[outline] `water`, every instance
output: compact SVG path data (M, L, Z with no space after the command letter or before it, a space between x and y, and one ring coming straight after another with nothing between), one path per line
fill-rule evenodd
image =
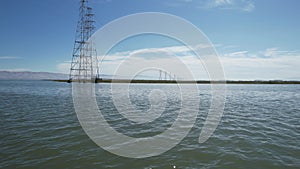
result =
M0 168L128 168L132 169L161 168L204 168L300 168L300 85L228 85L226 105L223 117L217 129L209 140L202 144L198 144L198 138L208 111L210 95L209 85L198 85L201 99L199 114L195 125L185 139L178 145L169 151L159 156L142 159L131 159L114 155L100 148L85 134L78 121L73 106L71 92L71 84L41 81L0 81ZM97 100L106 118L117 131L135 137L142 137L155 135L162 132L172 125L180 105L180 99L178 99L178 93L173 91L174 85L155 85L135 84L130 87L130 96L134 106L138 109L146 111L150 107L147 95L152 89L159 89L171 93L168 97L165 113L155 121L143 125L133 124L117 113L109 94L109 84L97 84Z

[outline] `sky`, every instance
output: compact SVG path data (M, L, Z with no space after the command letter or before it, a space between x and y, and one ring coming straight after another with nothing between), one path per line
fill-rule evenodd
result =
M160 12L172 14L183 18L195 25L204 33L215 47L224 69L225 78L235 80L300 80L300 4L299 0L162 0L90 0L90 5L94 10L97 29L114 20L127 15L142 12ZM75 33L78 16L79 0L8 0L1 0L0 5L0 18L1 22L0 31L0 70L17 71L35 71L68 73L75 37ZM143 50L141 58L145 58L147 54L143 53L147 48L147 52L158 54L155 62L160 62L164 53L158 53L167 50L171 50L178 55L184 55L191 67L195 67L195 72L203 72L201 65L191 60L191 54L186 51L182 53L183 45L165 37L147 35L142 37L132 37L116 46L110 57L101 68L103 74L112 74L114 67L121 58ZM200 80L204 76L200 73L196 75Z

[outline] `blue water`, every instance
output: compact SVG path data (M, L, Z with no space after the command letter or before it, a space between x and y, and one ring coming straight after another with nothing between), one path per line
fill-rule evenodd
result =
M79 123L73 106L71 84L45 81L0 81L0 168L128 168L132 169L151 168L196 168L300 168L300 85L227 85L227 93L226 104L223 117L218 127L210 139L202 144L198 144L198 138L209 108L211 98L209 85L198 85L201 100L198 118L190 133L179 144L169 151L158 156L141 159L134 159L122 157L109 153L98 146L86 135ZM109 92L110 84L97 84L97 96L98 104L105 116L116 130L125 134L136 137L152 136L162 132L172 125L180 102L172 84L151 85L141 84L135 84L130 87L130 96L133 103L139 110L149 110L149 99L147 95L152 89L159 89L174 94L168 95L168 104L164 114L154 122L146 125L139 125L130 123L117 113Z

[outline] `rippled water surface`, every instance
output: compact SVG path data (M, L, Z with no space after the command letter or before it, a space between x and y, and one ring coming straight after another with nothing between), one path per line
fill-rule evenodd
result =
M198 144L198 138L209 108L211 95L209 85L198 85L200 101L200 107L198 117L194 126L187 136L174 148L159 156L142 159L133 159L117 156L106 151L97 146L85 133L79 123L73 106L71 90L71 84L41 81L0 81L0 168L128 168L132 169L157 168L207 168L300 168L300 85L227 85L227 96L225 109L221 122L211 138L203 144ZM169 84L156 85L136 84L130 86L129 96L135 108L144 111L149 110L151 101L148 96L151 91L156 90L165 91L167 99L164 113L154 121L146 124L136 124L127 120L118 113L111 98L109 84L97 84L97 98L98 104L108 122L118 131L133 137L140 137L153 136L162 132L172 125L181 106L180 93L175 85Z

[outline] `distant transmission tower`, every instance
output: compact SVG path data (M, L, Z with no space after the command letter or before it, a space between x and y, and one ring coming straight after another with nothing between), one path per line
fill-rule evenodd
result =
M88 0L81 0L80 5L80 10L78 23L76 32L76 36L74 46L71 65L69 77L69 82L95 82L99 75L98 63L96 50L95 45L91 37L95 30L94 22L94 15L91 7L88 7Z

